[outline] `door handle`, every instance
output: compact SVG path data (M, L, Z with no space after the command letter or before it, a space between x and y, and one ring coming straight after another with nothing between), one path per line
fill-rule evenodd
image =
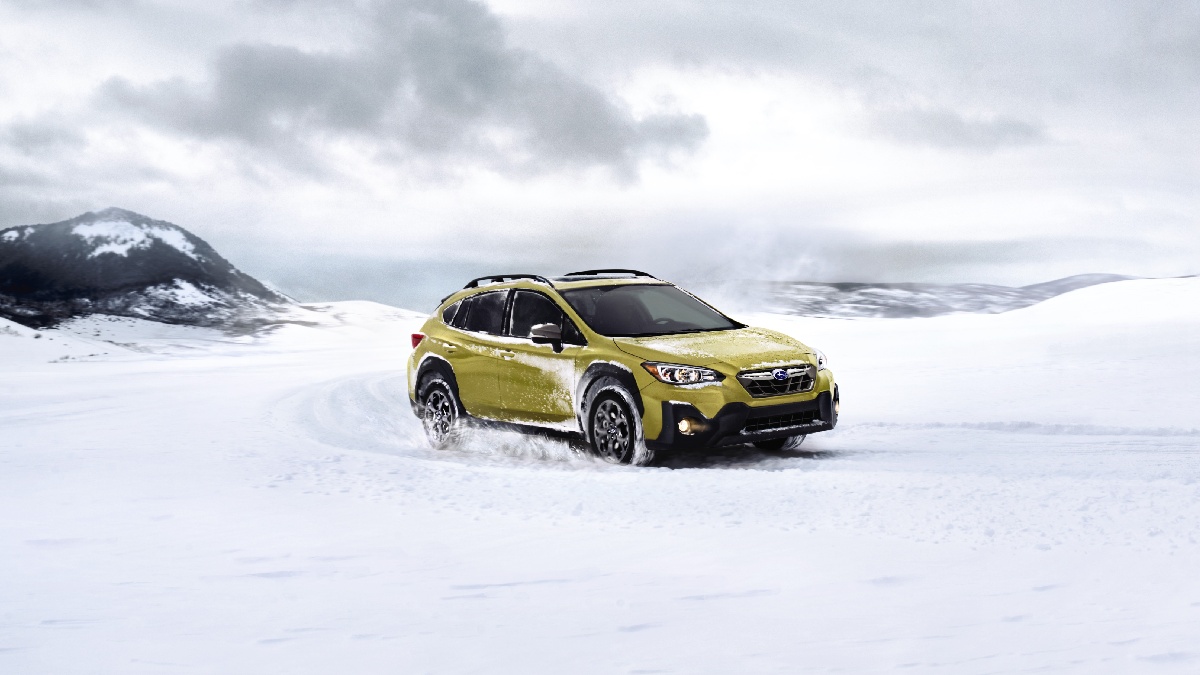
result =
M457 350L457 346L452 344L446 343L444 346L446 353L453 353Z
M500 354L504 360L510 360L516 357L516 353L515 352L504 350L500 350Z

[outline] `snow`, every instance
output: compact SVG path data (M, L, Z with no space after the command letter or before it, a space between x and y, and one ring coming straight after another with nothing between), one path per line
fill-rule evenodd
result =
M177 305L192 307L203 307L219 303L220 301L188 281L175 278L171 284L165 284L147 289L146 293L152 297L168 300Z
M199 259L192 244L186 237L183 232L177 229L158 227L148 227L147 231L154 237L194 259Z
M109 343L52 330L41 331L28 328L0 317L0 373L8 374L27 369L37 369L44 363L98 358L126 354L127 350ZM0 421L0 441L3 441L3 423ZM0 389L0 396L8 392ZM14 385L6 381L9 387ZM4 447L0 442L0 450Z
M28 234L31 228L25 228L17 227L0 232L0 241L11 242L21 239Z
M194 259L199 259L193 246L180 230L164 227L136 224L121 220L100 220L95 222L77 225L71 230L74 234L84 239L91 245L97 245L88 257L96 257L103 254L112 254L120 256L127 256L131 250L149 248L154 240L158 240L176 249Z
M659 468L631 469L599 463L550 438L478 435L454 452L429 451L406 400L403 366L422 316L371 303L334 303L296 308L294 322L251 337L96 316L43 332L0 323L0 670L1 673L282 672L292 673L651 672L1193 673L1200 667L1200 417L1200 279L1105 283L1007 314L834 321L757 314L738 318L792 335L826 352L844 392L840 426L783 456L733 449L676 457ZM109 354L50 363L61 355L95 353L102 344Z
M1079 290L1028 308L996 315L960 315L907 319L820 320L768 315L739 317L746 321L803 336L808 344L823 348L855 415L870 411L869 421L893 423L968 423L1031 422L1043 425L1093 425L1134 428L1161 427L1192 428L1200 426L1200 353L1200 304L1197 300L1198 279L1124 281Z
M0 318L0 335L4 335L16 337L33 337L37 335L37 331L17 324L5 319Z

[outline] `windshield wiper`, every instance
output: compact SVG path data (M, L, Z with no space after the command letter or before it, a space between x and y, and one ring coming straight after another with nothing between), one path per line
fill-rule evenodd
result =
M698 328L684 329L676 331L673 331L673 334L705 332L714 332L739 329L739 326L726 326L728 327L706 328Z
M660 332L617 335L611 335L608 337L628 337L632 338L653 337L695 333L702 332L712 332L738 329L737 325L724 328L697 328L674 330Z

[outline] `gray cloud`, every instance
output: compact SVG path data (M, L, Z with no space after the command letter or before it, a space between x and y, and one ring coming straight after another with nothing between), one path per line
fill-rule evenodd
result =
M115 7L129 7L135 4L137 0L5 0L10 4L18 8L26 10L44 11L48 10L53 11L85 9L89 10L108 9Z
M604 166L624 177L633 177L641 160L675 150L692 151L707 137L707 123L700 115L662 114L636 118L618 101L531 52L508 47L502 24L483 5L467 0L414 0L373 5L364 15L366 31L362 48L351 52L316 51L272 44L237 44L223 49L211 64L212 80L202 84L176 78L143 86L116 76L102 86L98 97L108 108L135 115L145 122L202 138L231 140L274 151L287 161L317 162L312 155L302 155L307 142L329 135L355 136L378 144L383 157L461 157L513 172L531 172Z
M56 222L89 210L93 203L85 200L40 198L30 188L38 183L37 179L30 180L29 177L15 176L0 167L0 229L18 225Z
M946 109L911 109L876 112L873 116L873 129L901 142L950 148L961 148L988 151L1007 146L1021 146L1037 144L1046 141L1045 133L1040 125L1005 116L969 116Z
M37 172L11 168L0 166L0 189L7 191L14 189L25 189L43 187L50 183L43 174Z
M78 149L86 144L86 140L80 132L71 126L52 119L43 119L39 120L17 121L0 127L0 141L26 155L69 149Z

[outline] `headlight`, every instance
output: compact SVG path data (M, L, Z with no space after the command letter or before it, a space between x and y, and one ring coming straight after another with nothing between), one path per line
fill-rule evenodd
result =
M828 363L826 355L820 350L814 349L814 354L817 359L817 371L826 370Z
M714 383L724 379L724 375L714 370L700 367L650 362L642 364L644 368L659 380L668 384L679 385Z

